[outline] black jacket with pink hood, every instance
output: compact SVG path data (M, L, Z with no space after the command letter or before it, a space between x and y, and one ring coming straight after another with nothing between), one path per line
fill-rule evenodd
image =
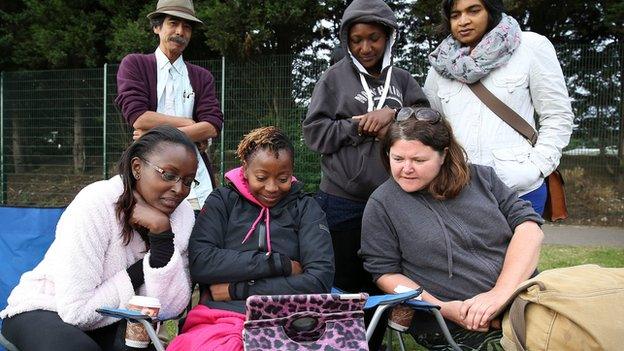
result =
M211 302L205 303L210 307L240 311L246 298L251 295L327 293L331 290L334 272L333 248L324 213L314 199L302 191L303 183L293 180L291 191L272 208L263 207L251 194L240 167L227 173L228 186L217 188L210 194L197 218L189 243L189 261L191 277L203 290L211 284L230 283L230 297L237 302L227 304ZM291 259L300 262L303 269L303 274L291 276Z

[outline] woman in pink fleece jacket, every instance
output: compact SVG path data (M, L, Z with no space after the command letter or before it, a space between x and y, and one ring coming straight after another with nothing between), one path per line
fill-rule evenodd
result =
M251 295L326 293L330 291L334 273L333 250L324 212L311 196L303 192L303 184L293 177L294 147L286 135L273 126L254 130L245 136L238 146L237 153L243 165L225 174L229 185L213 190L197 219L189 244L190 269L193 280L199 283L202 294L201 303L189 313L181 334L170 345L168 350L242 350L242 328L244 320L244 301Z
M41 263L30 272L24 273L8 299L8 306L0 315L3 319L2 334L22 351L39 350L67 350L94 351L124 349L122 322L98 314L95 310L100 307L124 308L134 294L157 297L161 303L160 318L171 318L183 311L190 297L190 280L188 266L187 245L194 219L193 211L185 199L195 178L197 161L194 144L181 132L172 127L163 126L150 130L125 150L119 163L119 175L107 180L95 182L81 190L62 215L57 226L55 239Z

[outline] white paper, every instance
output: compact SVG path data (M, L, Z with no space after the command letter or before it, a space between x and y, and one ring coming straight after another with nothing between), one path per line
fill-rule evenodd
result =
M399 284L394 288L394 292L398 294L408 292L416 290L415 289L405 286ZM420 295L415 298L417 300L422 300L422 296Z

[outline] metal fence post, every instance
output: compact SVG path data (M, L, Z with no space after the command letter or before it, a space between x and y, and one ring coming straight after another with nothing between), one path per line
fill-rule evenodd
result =
M224 116L224 120L221 132L220 141L220 184L223 184L224 180L225 167L224 163L225 155L224 156L225 148L224 144L226 139L224 138L226 121L225 116L225 68L226 70L225 61L225 56L222 56L221 75L221 109Z
M0 197L0 204L6 204L6 190L7 188L5 171L4 142L4 72L0 72L0 180L1 184Z
M102 143L103 149L103 179L108 179L107 154L107 70L108 66L105 62L103 69L103 139Z
M618 153L620 174L624 171L624 35L620 35L620 37L617 43L619 47L619 53L620 85L619 89L620 97L620 111L619 115L620 119L619 128Z

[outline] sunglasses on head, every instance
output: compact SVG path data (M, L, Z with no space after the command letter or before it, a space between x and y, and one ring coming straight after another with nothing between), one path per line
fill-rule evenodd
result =
M407 120L412 117L419 121L424 121L433 124L437 123L441 118L441 114L437 111L427 107L415 107L417 108L409 107L402 107L398 112L396 116L396 121L401 122Z

